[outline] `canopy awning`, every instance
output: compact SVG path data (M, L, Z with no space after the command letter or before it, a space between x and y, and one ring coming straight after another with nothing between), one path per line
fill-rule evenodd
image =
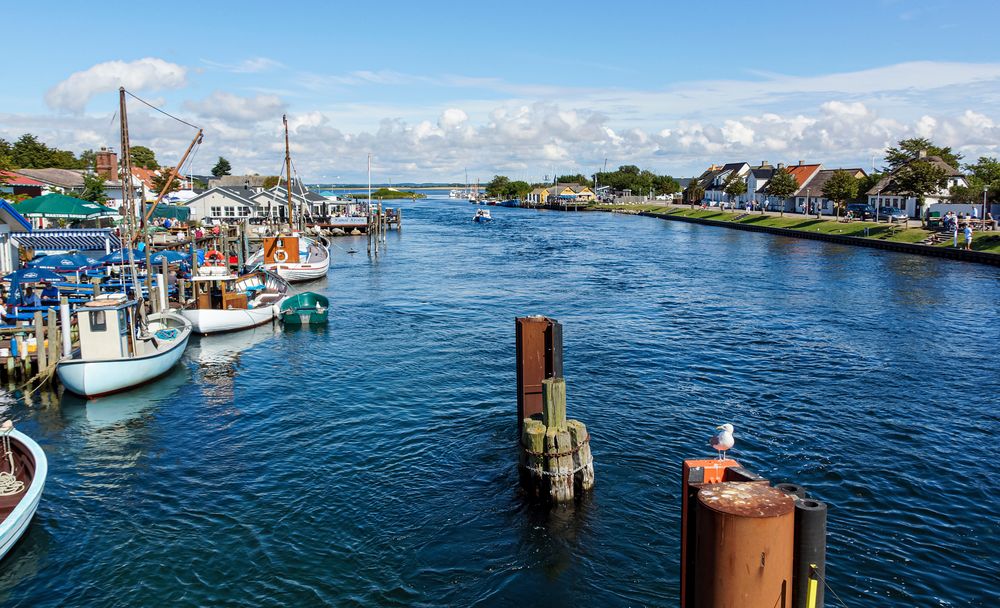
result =
M105 216L117 215L116 211L104 205L56 193L51 193L45 195L26 200L13 206L24 217L46 218L55 218L85 220L94 219Z
M166 205L162 203L156 207L151 216L153 218L165 218L174 219L182 221L186 221L190 218L191 210L189 207L181 205ZM147 205L147 214L150 206L152 205Z

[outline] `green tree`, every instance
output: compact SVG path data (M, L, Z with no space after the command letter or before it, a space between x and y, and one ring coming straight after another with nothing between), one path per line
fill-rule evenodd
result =
M701 184L700 180L694 177L689 183L687 188L684 192L684 197L692 207L699 202L703 200L705 193L705 189Z
M994 157L980 157L976 163L964 166L968 172L966 179L968 186L956 186L951 188L952 199L958 202L965 202L981 204L983 200L983 192L987 191L987 199L992 202L1000 201L1000 162Z
M170 167L162 167L159 174L153 175L151 179L153 190L156 195L163 191L163 189L172 170ZM172 180L168 189L167 193L176 191L180 189L180 184L178 179Z
M893 179L896 188L900 191L914 196L917 200L917 210L919 217L923 220L926 195L937 191L947 185L947 172L941 167L925 160L917 160L908 163L902 167L894 174Z
M267 176L263 182L263 189L269 189L273 188L283 181L278 176Z
M510 184L510 180L507 176L495 175L493 179L485 185L485 189L487 196L500 198L506 196Z
M582 174L574 174L572 175L564 175L556 177L556 183L561 183L565 184L570 183L575 183L583 186L592 187L593 185L592 181Z
M23 134L11 147L11 159L14 166L21 168L42 168L51 167L52 156L48 147L43 143L39 141L37 137L31 134Z
M211 170L212 175L217 178L227 175L230 175L232 168L228 160L220 156L217 163Z
M105 193L105 179L94 173L87 173L83 175L84 181L84 191L78 195L79 198L101 204L106 203L108 199Z
M962 155L956 153L949 147L940 147L933 144L928 138L910 138L899 141L896 147L889 148L885 156L888 172L896 171L912 160L917 159L922 151L929 156L937 156L949 165L955 168L959 168Z
M846 203L846 201L854 199L858 194L860 184L860 180L844 170L837 170L823 186L822 193L824 197L834 201L836 209L836 214L839 219L841 209Z
M793 175L784 168L780 168L774 173L766 185L765 190L768 195L780 199L782 203L780 211L783 217L784 205L784 200L792 196L799 188L799 184Z
M526 198L533 188L527 181L520 180L510 182L509 196L506 198L518 198L522 199Z
M745 180L734 171L727 179L724 185L723 190L728 197L731 205L734 199L747 192L747 185Z
M678 181L670 176L664 176L658 175L653 177L653 187L656 194L673 194L681 191L682 189Z
M865 202L860 199L865 197L870 190L872 189L881 181L885 174L883 173L875 172L859 178L858 198L855 199L856 202Z
M77 168L80 169L91 171L95 170L96 164L96 152L90 148L80 153L77 162Z
M155 170L160 168L153 151L147 147L139 145L130 147L130 155L133 166L138 167Z

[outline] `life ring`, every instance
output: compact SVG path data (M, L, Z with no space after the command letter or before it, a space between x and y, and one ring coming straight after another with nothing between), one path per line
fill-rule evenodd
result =
M216 250L211 250L206 253L205 256L206 265L216 266L220 266L224 265L225 259L224 255L220 252Z
M280 263L285 263L288 259L288 253L283 249L277 249L274 254L274 258L275 262Z

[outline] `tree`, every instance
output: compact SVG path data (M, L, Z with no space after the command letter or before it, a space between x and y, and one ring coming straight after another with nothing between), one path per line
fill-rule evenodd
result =
M96 152L90 148L80 153L77 163L77 168L91 171L95 170L96 164Z
M823 186L822 193L824 197L834 201L836 208L836 214L839 219L841 209L846 203L846 201L854 199L857 196L860 184L860 180L844 170L837 170Z
M37 137L31 134L23 134L11 147L11 159L15 167L24 168L45 168L51 166L51 154L49 148L43 143L39 141Z
M689 202L692 207L703 199L705 194L705 189L701 184L699 179L693 178L689 183L684 195L685 199Z
M962 155L956 153L949 147L937 147L929 139L921 137L906 139L899 141L896 147L888 148L885 158L889 172L898 170L910 161L918 158L921 152L925 152L929 156L937 156L950 166L959 168Z
M924 218L924 202L927 194L938 191L947 184L947 171L941 167L925 160L921 159L910 162L902 167L894 174L893 178L896 188L900 191L914 196L917 200L917 211L920 218Z
M734 171L727 179L723 189L728 198L731 205L734 198L746 193L747 189L746 181Z
M263 189L269 189L273 188L282 182L279 176L269 176L264 179L263 184Z
M108 199L105 193L105 179L94 173L87 173L83 175L84 181L84 191L78 195L79 198L101 204L106 203Z
M163 167L158 174L154 174L151 179L153 189L155 194L157 195L164 190L163 189L172 170L170 167ZM175 179L172 180L167 193L179 190L180 186L179 180Z
M964 166L968 172L966 179L968 187L956 186L951 189L953 200L981 204L983 199L984 188L987 193L988 200L994 202L1000 200L1000 161L992 157L980 157L976 163Z
M793 195L799 188L799 184L793 175L784 168L780 168L774 173L766 185L765 190L769 196L773 196L783 201ZM781 205L781 214L783 217L784 204Z
M220 156L217 163L211 170L212 175L217 178L227 175L230 175L232 168L228 160Z
M130 147L130 155L133 166L154 170L160 169L160 167L155 157L155 153L147 147L139 145Z
M505 176L497 175L490 181L486 184L485 189L487 196L499 198L505 196L510 184L510 179Z
M518 180L510 183L510 189L512 196L509 198L515 198L524 199L532 191L532 185L522 180Z
M573 175L564 175L556 177L556 183L576 183L582 186L592 187L592 181L582 174L575 174Z
M876 172L859 178L858 198L855 199L856 202L863 202L861 199L881 181L885 174Z
M656 194L673 194L681 191L682 189L678 181L670 176L654 176L653 181L653 188Z

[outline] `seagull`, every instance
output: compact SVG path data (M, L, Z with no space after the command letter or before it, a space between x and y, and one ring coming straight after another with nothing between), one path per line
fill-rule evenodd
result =
M725 453L734 446L735 442L733 434L734 428L732 424L727 423L716 427L719 432L710 439L709 444L718 451L720 460L725 458Z

